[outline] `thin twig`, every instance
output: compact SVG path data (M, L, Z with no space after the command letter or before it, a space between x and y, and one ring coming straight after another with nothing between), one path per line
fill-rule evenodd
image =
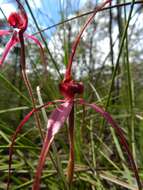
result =
M40 30L40 33L39 31L35 33L31 34L33 35L36 35L43 32L56 27L60 25L64 25L62 24L69 22L78 18L80 18L88 15L93 13L95 11L93 10L91 11L89 11L85 13L81 14L77 16L75 16L71 18L65 20L57 23L45 28ZM116 4L116 5L106 7L101 10L100 11L100 12L111 9L124 6L128 6L132 4L131 2L127 2L127 3ZM137 1L133 4L139 4L143 3L143 0L138 0L140 1Z

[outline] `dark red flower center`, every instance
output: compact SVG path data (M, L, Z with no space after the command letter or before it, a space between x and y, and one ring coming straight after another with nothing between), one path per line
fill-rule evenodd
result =
M14 13L11 13L8 19L8 21L10 25L11 26L18 29L25 30L27 28L27 24L28 20L26 15L24 13L24 16L21 12L15 13L17 12L12 12Z
M84 90L84 87L82 83L81 82L79 83L73 80L68 80L63 81L61 84L60 82L59 88L62 95L66 98L72 98L76 95L74 94L82 94Z

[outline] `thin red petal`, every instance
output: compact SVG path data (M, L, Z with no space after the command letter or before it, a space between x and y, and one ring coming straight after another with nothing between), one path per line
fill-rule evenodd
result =
M34 184L32 189L35 190L39 190L40 188L40 180L42 172L49 149L52 142L56 133L58 133L59 129L61 128L68 117L70 113L73 106L73 101L66 101L66 102L62 104L57 108L53 111L48 121L47 129L47 133L45 138L43 146L41 151L39 160L38 165L35 176Z
M41 43L36 37L32 35L24 34L24 37L28 38L34 41L39 47L41 52L39 53L41 53L41 57L42 61L46 67L45 61L44 50Z
M12 33L12 31L8 30L0 30L0 36L4 35L8 35Z
M12 159L13 151L13 147L15 143L15 141L17 137L18 133L20 133L20 132L22 128L25 124L30 118L33 114L33 113L38 111L42 109L42 108L46 108L47 107L51 104L53 104L57 102L57 103L59 102L63 102L63 100L57 100L53 102L49 102L43 105L36 109L34 109L27 114L21 122L17 128L12 138L11 144L9 148L9 170L8 168L9 173L8 177L7 190L9 189L10 182L11 170Z
M6 45L6 46L3 53L1 58L0 61L0 65L2 65L11 48L18 42L17 37L17 32L15 31L10 39Z
M70 57L69 56L68 66L66 70L65 77L65 78L63 79L68 80L71 78L71 69L73 61L74 56L78 45L82 35L85 30L90 23L91 23L95 16L97 12L101 11L103 7L107 4L111 2L111 0L107 0L100 5L96 7L95 6L95 10L93 14L89 17L84 25L80 31L74 42L72 46L72 49Z
M113 127L111 128L114 128L117 135L120 141L120 142L123 146L128 156L128 158L130 162L132 169L135 175L139 190L142 190L142 185L140 181L140 178L138 174L138 170L134 161L134 159L131 152L127 142L126 138L125 138L122 130L113 119L109 113L105 111L100 107L99 107L95 104L90 104L84 101L85 100L80 100L78 103L83 105L91 107L93 109L105 118L108 123Z
M33 40L40 48L41 49L43 50L42 44L41 43L37 38L32 35L29 35L24 33L24 36L27 38L29 38Z
M12 138L12 140L11 144L9 148L9 166L8 170L9 172L7 186L7 190L9 189L10 182L11 170L12 159L13 151L13 147L18 134L21 130L25 123L29 120L31 116L34 112L35 110L34 109L26 115L17 128Z

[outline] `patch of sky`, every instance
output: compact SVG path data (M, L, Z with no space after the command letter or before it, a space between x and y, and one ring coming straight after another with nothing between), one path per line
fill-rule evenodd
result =
M28 2L34 15L39 26L42 29L46 28L60 21L65 19L70 15L82 8L86 2L90 1L88 0L47 0L28 0ZM15 0L0 0L0 7L6 16L8 17L8 16L11 12L15 11L15 3L14 5ZM26 3L24 3L24 0L20 0L22 1L25 8L29 18L28 32L32 33L30 34L37 32L36 26L35 25L26 5ZM45 34L47 37L51 37L51 36L56 29L57 28L53 28L45 32ZM0 12L0 18L4 18L4 17L1 11ZM95 3L98 1L96 0L90 0L93 1Z

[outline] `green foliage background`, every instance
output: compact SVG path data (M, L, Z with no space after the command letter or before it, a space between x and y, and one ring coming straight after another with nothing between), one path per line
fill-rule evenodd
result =
M141 179L143 179L143 140L142 136L143 132L143 105L142 101L143 95L143 77L142 64L143 60L142 53L143 48L142 39L142 27L138 28L137 24L139 18L143 15L142 8L142 4L135 5L133 0L131 6L125 6L113 8L99 13L92 24L88 28L78 47L73 69L73 74L77 80L83 81L85 87L84 98L89 102L93 102L106 108L116 120L123 130L138 166ZM98 190L105 190L109 189L114 190L135 189L136 183L128 161L127 156L119 143L118 138L108 124L96 113L88 109L83 110L83 107L76 107L75 134L75 171L73 185L69 188L65 177L69 151L67 129L66 125L56 137L53 147L51 149L51 155L56 164L58 171L55 168L49 156L42 176L41 189L59 190L60 189L78 189L83 190L87 189ZM58 26L50 41L48 41L44 32L42 33L44 40L43 42L39 34L37 36L43 44L45 53L45 58L47 71L41 62L38 47L30 42L26 41L26 57L29 78L33 88L38 106L41 101L46 102L57 99L62 98L58 90L58 86L63 76L70 52L72 44L81 27L86 19L85 17L77 18L76 19ZM19 55L20 47L16 46L12 51L8 59L1 68L0 77L0 189L6 189L8 170L8 148L15 130L22 119L31 108L31 102L21 77L19 65ZM31 188L33 178L36 168L42 142L40 135L35 125L34 117L27 122L18 138L17 138L14 152L12 168L13 172L11 182L11 190L21 189L26 190ZM74 14L78 15L85 11L89 11L93 9L92 2L88 2L83 9ZM46 119L41 111L39 114L43 132L46 132ZM105 43L104 38L108 38L108 45L107 54L100 49L98 43L104 49ZM52 106L45 110L47 118L54 107ZM117 37L114 42L113 32L116 27L117 33ZM1 48L5 45L7 38L1 40ZM35 19L32 23L37 24L37 31L41 29ZM61 21L64 17L65 13L61 8ZM37 92L37 86L41 87L39 98ZM126 1L117 1L114 3L126 3ZM75 27L77 31L72 31ZM3 23L7 22L3 19Z

